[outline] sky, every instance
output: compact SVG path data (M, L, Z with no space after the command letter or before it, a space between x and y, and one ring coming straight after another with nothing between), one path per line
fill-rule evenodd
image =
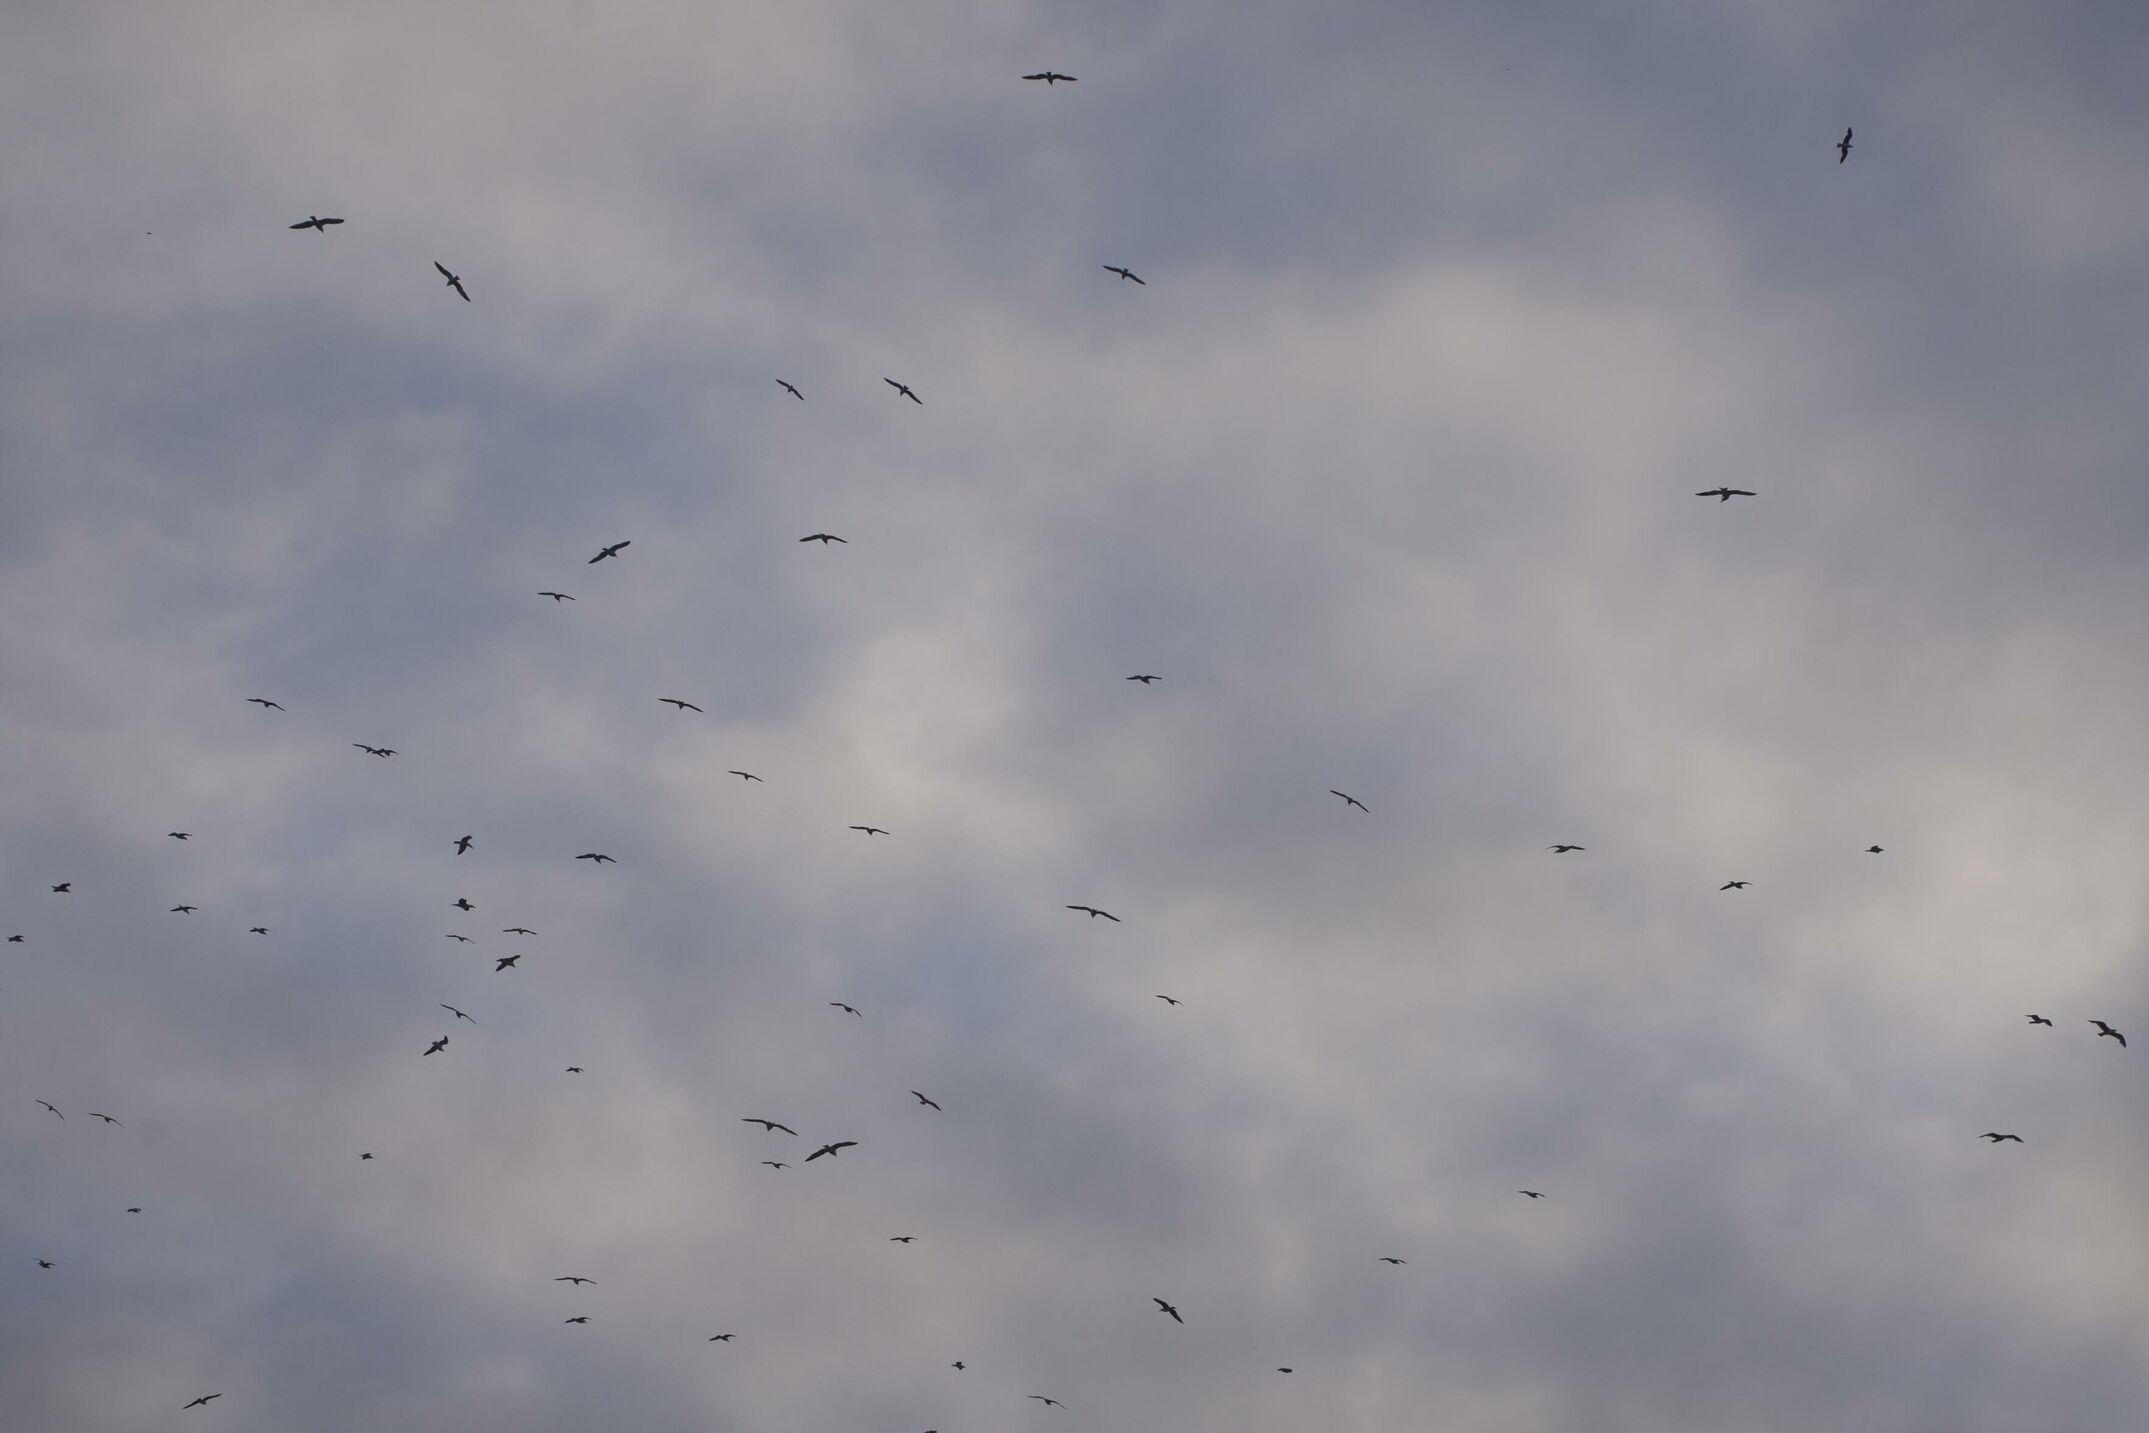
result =
M2149 1122L2140 1061L2091 1022L2146 1036L2149 369L2149 26L2128 6L2073 4L1020 2L116 3L13 7L0 53L0 809L0 1159L0 1400L17 1430L1095 1433L1129 1427L1473 1433L2099 1433L2149 1420Z

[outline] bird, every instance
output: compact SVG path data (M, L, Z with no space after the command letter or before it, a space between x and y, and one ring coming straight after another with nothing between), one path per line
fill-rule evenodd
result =
M777 383L794 397L803 401L803 394L792 384L785 380L777 379Z
M836 1158L840 1149L855 1146L857 1141L844 1141L826 1144L812 1154L806 1157L806 1163L825 1155Z
M1853 146L1852 142L1853 128L1847 127L1844 135L1837 145L1839 156L1839 165L1847 160L1848 153Z
M458 1008L442 1002L439 1008L448 1009L455 1018L475 1023L474 1019Z
M704 710L695 704L680 699L666 698L659 698L660 703L671 704L683 712L689 710L699 713Z
M1364 804L1342 792L1331 789L1331 793L1345 800L1348 805L1356 807L1362 811L1370 811Z
M191 833L174 831L166 833L172 838L184 841L190 838Z
M575 1316L562 1321L567 1324L587 1324L590 1320L590 1316Z
M891 1236L888 1241L891 1242L901 1242L907 1244L914 1241L916 1236Z
M261 934L265 935L269 933L269 928L263 927L253 927L249 929L249 933Z
M1294 1371L1292 1368L1279 1366L1276 1370L1278 1372L1288 1374Z
M171 908L169 913L194 913L198 908L194 906L181 904Z
M1516 1192L1534 1200L1543 1198L1545 1196L1540 1192L1529 1190L1519 1190Z
M915 1090L909 1091L917 1098L921 1105L930 1107L940 1112L942 1107L936 1102Z
M730 770L726 773L738 776L747 781L761 782L763 779L754 774L740 770Z
M1165 1001L1168 1005L1176 1007L1183 1003L1179 1000L1167 995L1157 994L1155 998Z
M471 938L455 933L445 933L444 938L454 939L463 943L475 943Z
M862 1018L859 1011L854 1007L842 1002L828 1002L829 1005Z
M308 220L289 225L290 230L312 229L325 234L326 226L339 225L345 222L342 218L309 216Z
M245 699L249 704L257 704L280 711L286 710L280 704L271 700L256 697Z
M1883 853L1884 848L1876 844L1865 848L1865 853L1872 854L1878 854Z
M706 1341L731 1341L736 1336L730 1332L709 1337Z
M1120 923L1119 918L1107 911L1085 905L1078 905L1070 904L1065 908L1085 913L1091 918L1103 917L1116 923Z
M1751 882L1745 880L1733 880L1727 882L1718 889L1722 890L1745 889Z
M508 968L516 966L522 956L519 953L496 960L496 974Z
M1064 1408L1066 1406L1057 1400L1041 1395L1027 1395L1028 1398L1039 1401L1047 1406L1056 1406Z
M368 1161L374 1159L374 1155L370 1152L365 1152L360 1155L361 1161Z
M1141 683L1146 685L1161 679L1157 674L1136 674L1128 676L1124 680Z
M595 1280L579 1276L557 1276L551 1281L558 1282L568 1282L574 1285L590 1284L594 1286Z
M435 265L436 269L446 278L447 286L455 290L465 301L469 301L469 296L463 288L459 277L452 273L436 260Z
M433 1053L437 1053L443 1050L448 1045L449 1039L446 1035L437 1039L423 1054L428 1056Z
M896 389L900 396L908 397L915 403L922 405L922 400L906 385L889 378L884 378L884 382Z
M1562 854L1575 851L1584 851L1588 848L1579 845L1562 843L1552 845L1548 849L1555 853Z
M41 1099L34 1101L39 1104L60 1118L64 1119L64 1115L54 1106Z
M1057 82L1076 82L1077 77L1050 71L1050 70L1034 74L1022 76L1026 80L1041 80L1047 83L1048 87Z
M129 1207L126 1212L133 1214L137 1214L142 1212L142 1208L137 1206L138 1207Z
M526 935L533 935L537 932L528 928L517 928L503 928L502 933L508 933Z
M762 1125L766 1132L774 1132L780 1130L788 1134L796 1136L797 1131L779 1122L757 1117L742 1117L740 1122L756 1123Z
M835 535L824 532L820 532L803 537L797 541L801 543L820 542L825 546L830 542L843 543L847 546L847 540Z
M460 898L450 905L467 912L474 910L474 906L469 903L466 898Z
M1153 1297L1153 1302L1157 1304L1158 1308L1172 1317L1174 1321L1183 1324L1184 1322L1176 1308L1162 1299Z
M2126 1040L2123 1034L2101 1020L2092 1019L2088 1022L2098 1027L2099 1038L2106 1037L2115 1038L2123 1049L2126 1045Z
M198 1397L184 1406L182 1411L198 1406L205 1406L212 1400L224 1396L220 1393L216 1393ZM342 222L338 220L329 222Z
M631 544L631 540L625 540L602 548L596 556L588 560L588 564L592 565L608 558L616 558L623 548Z
M2022 1138L2018 1135L1995 1132L1986 1132L1978 1136L1995 1144L2008 1141L2023 1142Z
M2050 1026L2054 1023L2049 1019L2034 1013L2027 1014L2028 1021L2034 1025L2039 1025Z
M791 1167L783 1162L770 1160L762 1160L760 1163L779 1170Z
M1719 498L1720 502L1728 501L1731 496L1753 496L1758 494L1751 491L1731 489L1726 486L1714 489L1695 492L1695 496L1714 496Z
M877 828L867 825L851 825L848 829L864 832L869 835L878 834L890 834L884 828Z
M617 863L615 859L605 854L592 852L579 855L574 859L581 860L590 860L599 864L608 863Z
M71 893L71 881L60 883L52 886L50 890L54 893Z
M124 1126L115 1118L99 1112L88 1112L91 1117L99 1119L109 1124Z
M54 1262L39 1258L35 1261L41 1268L50 1269L55 1267Z
M536 595L552 598L556 602L563 600L578 600L571 595L555 591L540 591Z
M1123 267L1108 265L1102 265L1104 269L1119 276L1122 281L1131 280L1140 285L1146 286L1145 282L1131 271Z
M583 1067L575 1066L565 1067L565 1073L585 1073Z
M9 943L23 943L25 938L19 934L14 934L7 938Z
M962 1361L955 1361L950 1366L958 1371L964 1371L966 1364Z
M453 842L459 855L466 853L473 842L473 837L467 834Z

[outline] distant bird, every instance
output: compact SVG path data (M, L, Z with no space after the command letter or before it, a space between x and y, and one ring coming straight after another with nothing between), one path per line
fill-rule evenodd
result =
M370 1152L365 1152L360 1155L360 1160L365 1161L374 1159L374 1155Z
M527 935L533 935L537 933L533 930L526 928L517 927L515 928L503 928L502 933L507 933Z
M88 1112L91 1118L96 1118L109 1124L123 1126L117 1119L108 1115L93 1111Z
M800 538L799 543L820 542L825 546L830 542L843 543L847 546L847 540L835 535L823 531Z
M1276 1370L1278 1372L1288 1374L1294 1371L1292 1368L1279 1366Z
M436 269L446 278L447 286L455 290L465 301L469 301L469 296L463 288L459 277L453 274L436 260L435 265Z
M1027 1395L1028 1398L1039 1401L1047 1406L1055 1406L1064 1408L1065 1405L1054 1399L1040 1395Z
M2126 1040L2123 1034L2101 1020L2092 1019L2088 1022L2098 1027L2099 1038L2108 1037L2116 1039L2123 1049L2126 1045Z
M52 893L71 893L71 881L57 884L51 887Z
M891 1242L901 1242L907 1244L914 1241L916 1236L891 1236L888 1241Z
M1165 995L1159 994L1154 997L1164 1001L1168 1004L1175 1007L1183 1003L1172 997Z
M473 939L456 933L445 933L444 938L453 939L463 943L474 943Z
M857 1141L843 1141L824 1145L806 1158L806 1163L825 1155L835 1158L842 1148L856 1146Z
M565 1073L585 1073L583 1067L575 1066L565 1067Z
M1728 501L1731 496L1753 496L1758 494L1751 491L1731 489L1727 487L1720 487L1716 489L1699 491L1693 494L1699 496L1714 496L1719 498L1720 502Z
M385 758L397 754L394 749L380 748L375 748L363 743L351 743L354 747L374 756Z
M2022 1138L2018 1135L1995 1132L1986 1132L1978 1136L1995 1144L2008 1141L2023 1142Z
M578 600L571 595L555 591L541 591L535 595L552 598L556 602L563 600Z
M615 558L626 546L631 545L631 540L626 540L605 547L594 557L588 560L588 564L594 564L608 558Z
M454 1017L475 1024L474 1019L458 1008L448 1004L442 1003L440 1007L449 1010Z
M48 1269L55 1267L53 1262L38 1257L35 1261L41 1268Z
M182 904L169 909L171 910L167 913L194 913L198 908L191 905L186 905Z
M126 1212L133 1214L137 1214L143 1211L141 1207L129 1207Z
M712 1336L705 1341L730 1341L736 1337L731 1333L726 1333Z
M1852 145L1853 128L1847 127L1844 135L1837 145L1839 156L1839 165L1845 162Z
M497 959L496 974L508 968L516 966L522 955L518 953L507 957Z
M940 1112L942 1107L933 1100L925 1096L920 1092L914 1090L910 1091L919 1101L921 1105L930 1107Z
M56 1107L41 1099L34 1101L39 1104L60 1118L64 1119L64 1115L59 1112Z
M803 393L792 384L782 379L776 379L777 383L794 397L803 401Z
M1089 906L1069 904L1065 908L1084 913L1089 917L1093 919L1101 916L1116 923L1120 923L1119 918L1107 911Z
M575 1316L562 1321L567 1324L587 1324L590 1320L590 1316Z
M464 836L456 839L453 843L456 847L458 854L465 854L473 842L473 837L467 834Z
M449 1037L444 1036L437 1039L423 1054L428 1056L433 1053L437 1053L445 1049L449 1042Z
M797 1131L779 1122L756 1117L742 1117L740 1122L756 1123L762 1125L766 1132L774 1132L778 1130L796 1136Z
M1119 276L1122 281L1131 280L1140 285L1146 286L1144 281L1135 274L1126 268L1109 265L1102 265L1104 269Z
M474 906L469 903L466 898L460 898L455 902L450 904L454 907L469 912L474 910Z
M1883 853L1883 848L1876 844L1865 848L1867 854L1878 854Z
M1174 1321L1183 1324L1184 1322L1176 1308L1162 1299L1153 1297L1153 1302L1157 1304L1158 1308L1172 1317Z
M175 831L167 833L170 837L184 841L190 838L191 833Z
M1150 685L1161 678L1155 674L1137 674L1128 676L1124 680Z
M2049 1019L2033 1013L2029 1013L2027 1017L2028 1021L2034 1025L2039 1025L2050 1026L2054 1023Z
M288 227L293 230L311 229L324 234L327 226L341 224L345 222L342 218L309 216L308 220L292 224Z
M249 933L261 934L265 935L269 933L269 928L263 927L254 927L249 929Z
M617 863L615 859L605 854L592 852L579 855L574 859L581 860L590 860L598 864L608 863Z
M278 703L267 699L257 698L244 699L249 703L262 705L266 708L271 708L281 711L286 710Z
M578 1276L557 1276L551 1281L558 1282L566 1282L578 1286L584 1284L594 1285L595 1280Z
M1026 80L1041 80L1047 83L1048 87L1057 82L1076 82L1077 77L1048 71L1022 76Z
M224 1396L220 1393L201 1396L196 1398L184 1406L182 1411L198 1406L205 1406L212 1400ZM332 222L342 222L337 220Z
M897 390L900 396L908 397L915 403L922 405L922 400L906 385L889 378L883 378L885 383Z
M1586 847L1574 844L1555 844L1547 848L1553 852L1561 854L1576 851L1586 851Z
M1540 1192L1529 1190L1519 1190L1516 1192L1534 1200L1546 1197Z
M770 1160L762 1160L760 1163L779 1170L791 1167L783 1162Z
M828 1002L829 1005L862 1018L859 1011L856 1008L842 1002Z
M1331 793L1345 800L1348 805L1356 807L1362 811L1370 811L1360 801L1342 792L1331 789Z
M1400 1258L1389 1256L1378 1256L1379 1261L1399 1266L1404 1265L1407 1261Z
M866 825L851 825L847 829L864 832L870 836L874 834L889 834L887 830Z
M726 773L738 776L747 781L759 782L763 780L756 775L742 770L730 770Z
M8 943L24 943L24 937L19 934L15 934L7 937Z
M1751 882L1744 880L1734 880L1727 882L1718 889L1723 890L1745 889Z
M690 710L698 713L703 712L702 708L692 703L680 699L666 698L659 698L660 703L673 705L682 712Z

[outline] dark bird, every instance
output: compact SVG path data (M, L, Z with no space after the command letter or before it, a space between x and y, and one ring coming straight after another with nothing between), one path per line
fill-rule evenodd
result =
M1547 848L1555 853L1564 853L1576 851L1584 851L1588 848L1574 844L1555 844Z
M1108 265L1102 265L1106 271L1114 273L1120 277L1122 281L1131 280L1140 285L1146 286L1144 281L1131 271L1123 267Z
M24 943L24 937L19 934L14 934L7 938L9 943Z
M365 1161L374 1159L374 1155L370 1152L365 1152L360 1155L360 1160Z
M1871 854L1878 854L1883 853L1883 848L1876 844L1866 848L1866 853Z
M922 405L922 400L906 385L885 377L883 382L896 389L900 396L908 397L915 403Z
M309 216L308 220L289 225L289 229L296 230L312 229L325 234L326 226L343 224L342 218Z
M1995 1144L2008 1141L2023 1142L2022 1138L2018 1135L1995 1132L1986 1132L1978 1136Z
M467 834L463 837L457 838L453 843L456 847L458 854L465 854L473 842L473 837Z
M170 837L184 841L190 838L191 833L175 831L167 833Z
M428 1056L433 1053L437 1053L443 1050L449 1043L449 1037L444 1036L437 1039L423 1054Z
M475 943L471 938L455 933L445 933L444 938L454 939L463 943Z
M1028 1398L1039 1401L1047 1406L1055 1406L1064 1408L1065 1405L1054 1399L1040 1395L1027 1395Z
M533 935L537 932L528 928L518 928L503 928L502 933L507 933L527 935Z
M2039 1025L2050 1026L2054 1023L2049 1019L2033 1013L2027 1015L2028 1021L2034 1025Z
M465 301L469 301L469 296L463 288L459 277L453 274L436 260L435 265L436 269L446 278L447 286L455 290Z
M568 1282L574 1285L590 1284L594 1286L594 1280L578 1276L558 1276L553 1279L554 1282Z
M794 397L803 401L803 394L793 384L781 379L776 379L777 383Z
M961 1361L955 1361L950 1366L958 1371L965 1370L965 1363Z
M916 1236L891 1236L888 1242L902 1242L906 1244L914 1241Z
M1279 1366L1276 1370L1278 1372L1288 1374L1294 1371L1292 1368Z
M1722 890L1745 889L1751 882L1744 880L1735 880L1727 882L1718 889Z
M108 1115L93 1111L89 1113L90 1117L96 1118L110 1124L124 1126L115 1118Z
M745 780L757 782L763 781L758 776L748 772L739 770L731 770L726 773L738 776Z
M585 1073L583 1067L575 1066L565 1067L565 1073Z
M846 828L856 831L860 831L869 835L878 834L890 834L885 829L872 827L868 825L853 825Z
M702 708L692 703L679 699L659 698L660 703L673 705L683 712L689 710L697 712L703 712Z
M589 564L594 564L608 558L615 558L626 546L631 545L631 540L626 540L605 547L594 557L588 560Z
M830 1006L840 1009L855 1016L862 1017L856 1008L841 1002L828 1002Z
M35 1102L39 1104L60 1118L64 1119L64 1115L48 1102L38 1098Z
M474 906L469 903L466 898L460 898L450 905L467 912L474 910Z
M169 909L171 910L167 913L194 913L198 908L191 905L179 905Z
M801 543L820 542L825 546L831 542L843 543L847 546L847 540L835 535L824 532L820 532L803 537L797 541Z
M249 929L249 933L261 934L265 935L269 933L269 928L263 927L254 927Z
M856 1146L857 1141L844 1141L824 1145L806 1158L807 1163L824 1155L835 1157L842 1148Z
M1050 85L1060 81L1071 82L1076 82L1077 77L1054 72L1048 71L1022 76L1026 80L1041 80Z
M507 957L497 959L496 973L517 965L522 956L518 953Z
M39 1258L34 1261L42 1268L50 1269L56 1266L50 1261Z
M54 893L71 893L71 881L60 883L52 886L50 890Z
M249 703L262 705L266 708L271 708L281 711L285 710L280 704L267 699L257 698L244 699Z
M712 1336L705 1341L731 1341L736 1335L729 1333Z
M458 1019L475 1023L474 1018L469 1016L458 1008L441 1002L440 1008L448 1009L454 1017Z
M1331 793L1345 800L1348 805L1356 807L1362 811L1369 811L1362 803L1347 794L1331 789Z
M590 1316L575 1316L562 1321L567 1324L587 1324L590 1320Z
M1404 1265L1407 1261L1400 1258L1389 1256L1378 1256L1379 1261L1388 1263L1399 1266Z
M2101 1020L2092 1019L2088 1022L2098 1027L2099 1038L2108 1037L2116 1039L2123 1049L2126 1045L2126 1040L2123 1034Z
M1153 1302L1157 1304L1160 1310L1170 1315L1175 1321L1183 1324L1184 1322L1176 1308L1160 1298L1153 1298Z
M578 600L571 595L555 591L541 591L535 595L552 598L556 602L563 600Z
M1844 135L1837 145L1839 156L1839 165L1847 160L1848 153L1852 147L1852 140L1853 128L1847 127Z
M224 1396L220 1393L210 1394L196 1398L184 1406L182 1411L198 1406L205 1406L212 1400ZM339 219L327 222L341 222Z
M137 1214L143 1211L141 1207L129 1207L126 1212L133 1214Z
M911 1092L918 1100L922 1106L928 1106L940 1112L941 1107L933 1100L925 1096L920 1092L913 1090Z
M1155 674L1138 674L1128 676L1124 680L1150 685L1161 678Z
M783 1162L770 1160L762 1160L760 1163L779 1170L790 1167L789 1165Z
M1516 1192L1534 1200L1543 1198L1544 1196L1541 1192L1526 1190L1519 1190Z
M1727 487L1720 487L1716 489L1701 491L1693 494L1699 496L1714 496L1719 498L1720 502L1728 501L1731 496L1753 496L1758 494L1751 491L1731 489Z
M1104 910L1084 905L1076 905L1070 904L1065 907L1071 910L1082 912L1093 919L1101 916L1116 923L1120 923L1119 918Z
M615 859L605 854L592 852L579 855L574 859L583 860L590 860L599 864L608 863L617 863Z
M1160 994L1155 997L1174 1007L1179 1006L1182 1002L1170 996Z
M756 1123L762 1125L766 1132L774 1132L779 1130L796 1137L797 1131L779 1122L757 1117L742 1117L740 1122Z

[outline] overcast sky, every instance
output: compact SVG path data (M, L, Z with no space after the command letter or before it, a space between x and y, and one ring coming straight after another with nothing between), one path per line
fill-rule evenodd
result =
M494 1433L1436 1429L1462 1433L2097 1433L2149 1423L2149 1060L2090 1023L2147 1036L2149 370L2149 28L2132 6L2020 4L1023 2L114 3L12 6L0 47L0 923L0 989L0 1408L22 1433Z

